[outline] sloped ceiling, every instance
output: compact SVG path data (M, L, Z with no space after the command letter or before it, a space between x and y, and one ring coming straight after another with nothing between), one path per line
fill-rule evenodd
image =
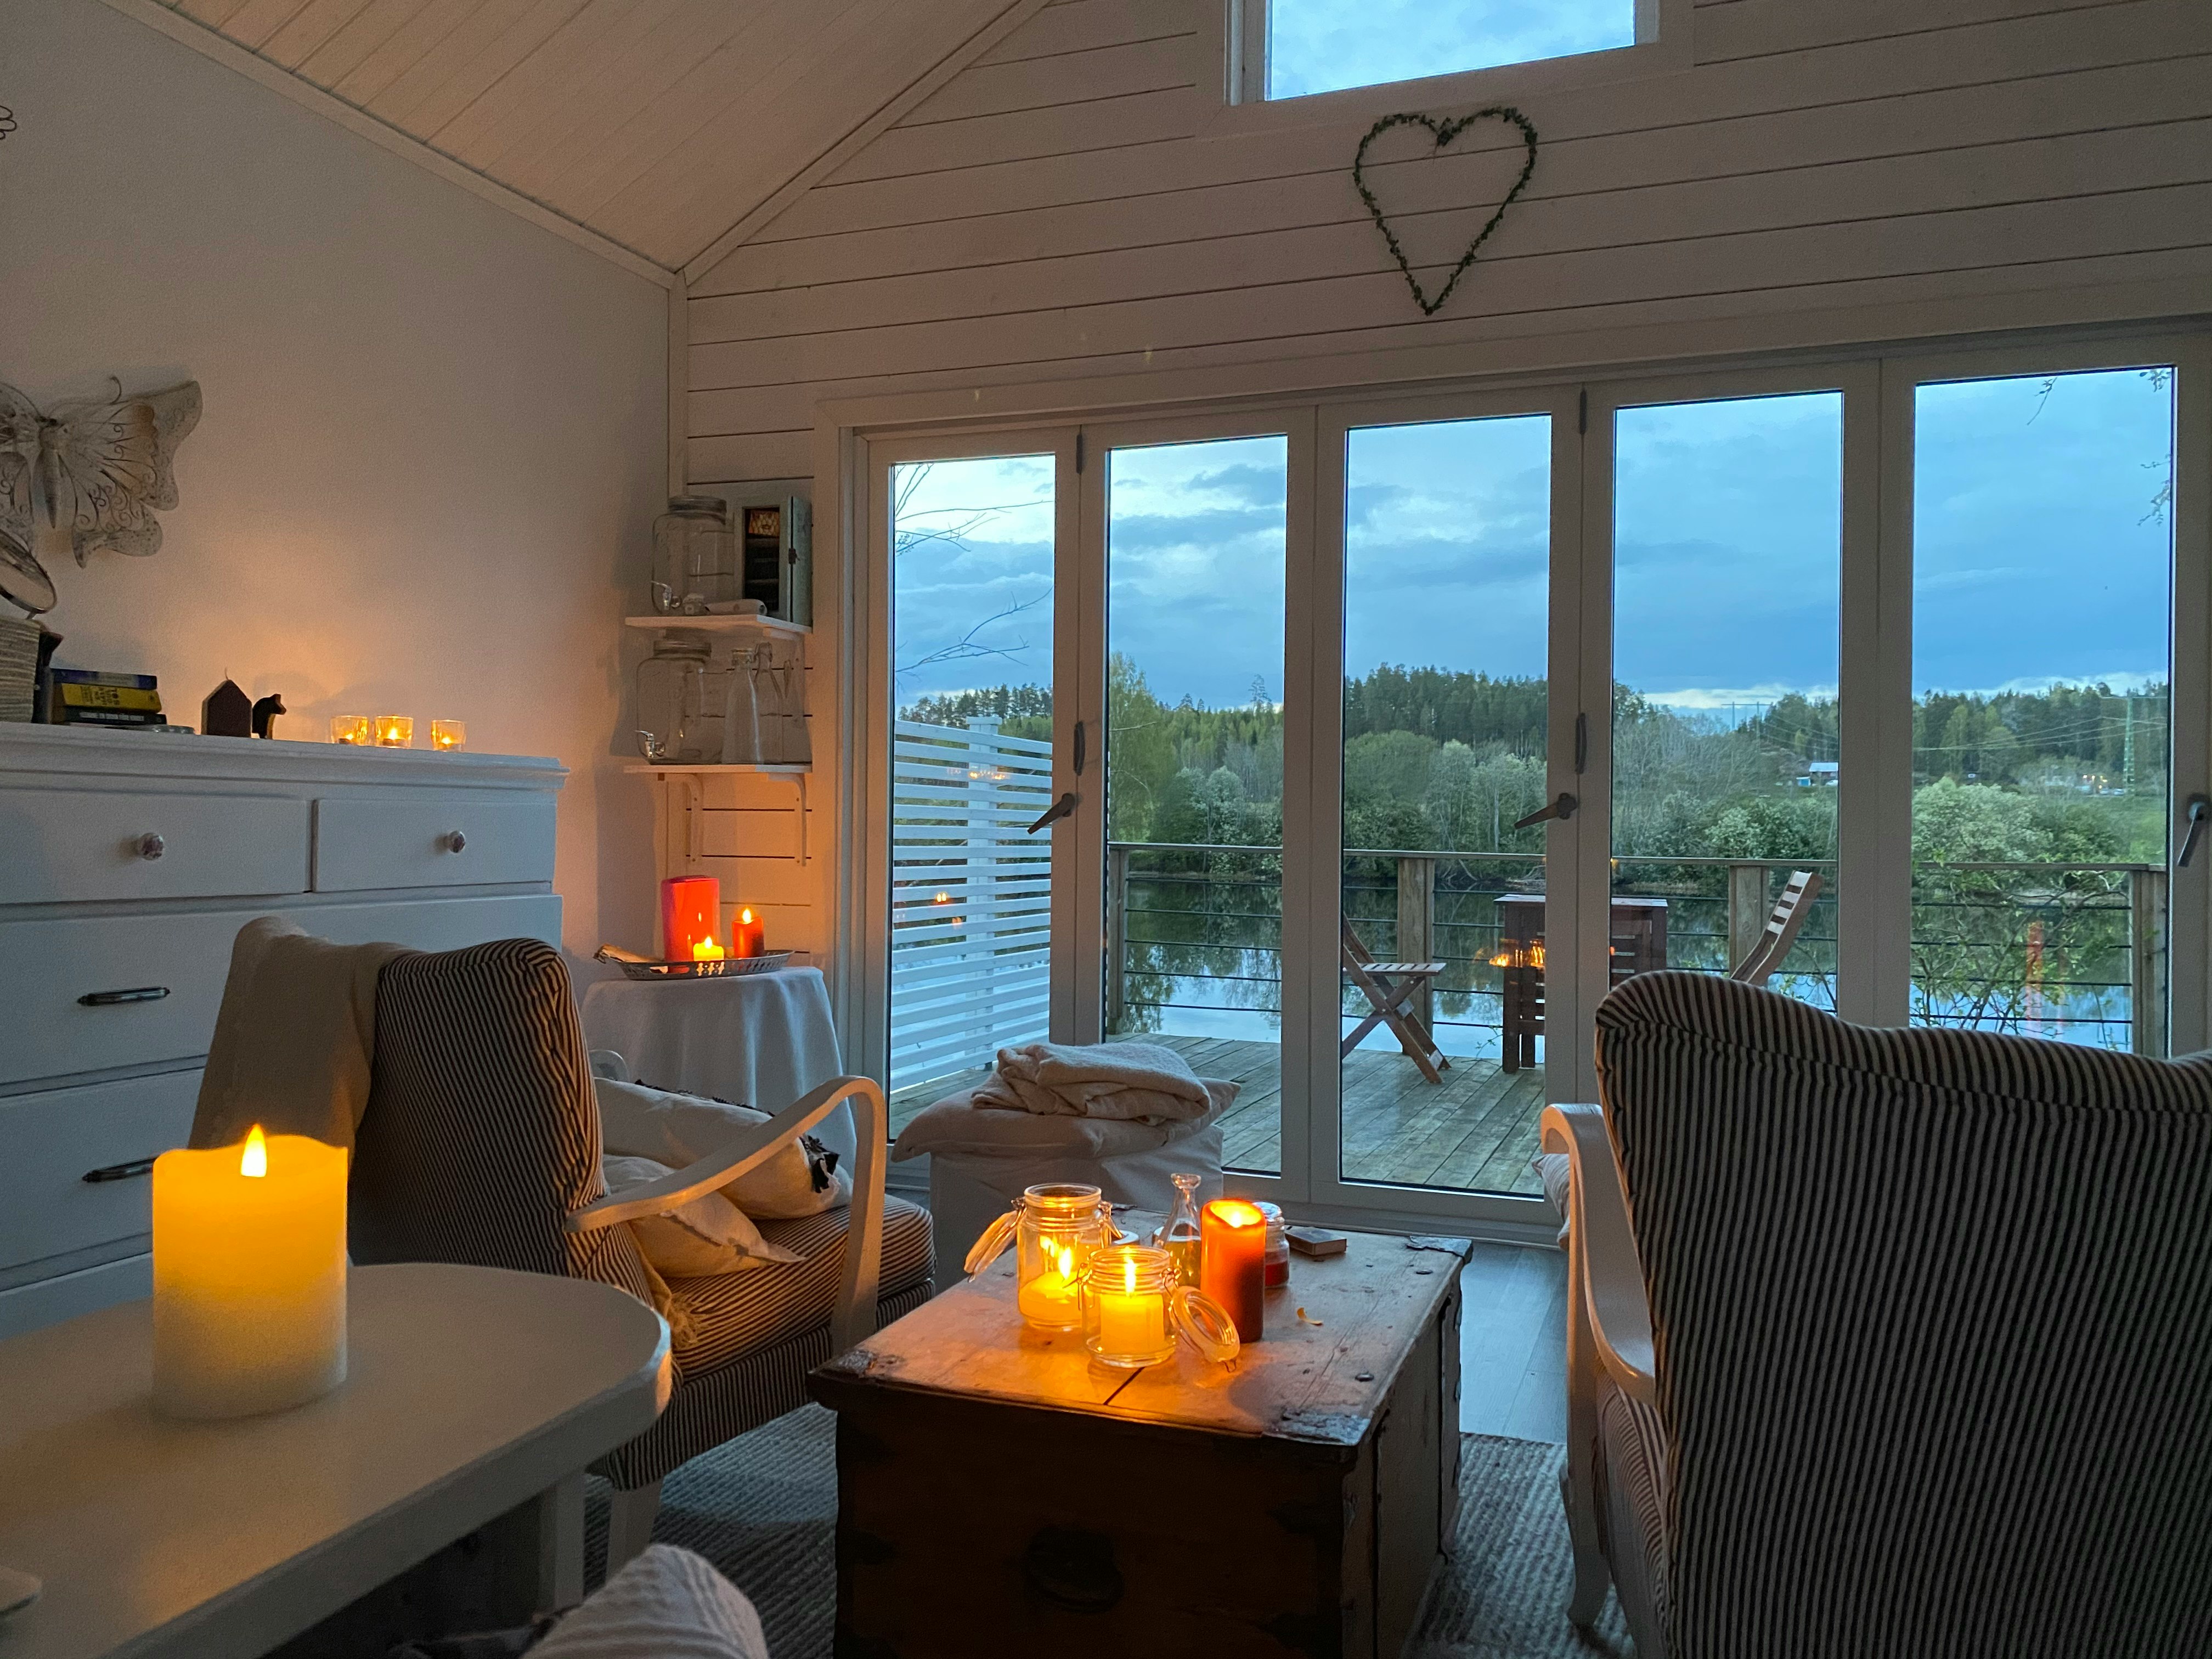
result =
M849 137L989 46L1012 13L1026 14L1042 0L110 0L142 15L159 6L465 169L668 271L681 270Z

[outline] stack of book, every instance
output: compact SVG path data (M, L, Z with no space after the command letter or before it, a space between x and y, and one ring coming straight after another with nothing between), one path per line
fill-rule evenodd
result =
M40 628L34 620L0 617L0 720L27 723L33 718L34 690L37 680Z
M55 667L47 671L48 700L47 720L52 724L90 724L119 727L158 727L165 725L156 676Z

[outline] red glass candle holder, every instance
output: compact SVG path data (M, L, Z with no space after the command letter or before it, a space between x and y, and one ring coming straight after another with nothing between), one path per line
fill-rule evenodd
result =
M665 878L660 884L661 955L665 960L685 961L695 959L697 945L720 941L720 879L711 877L687 876Z
M1239 1199L1220 1199L1206 1205L1201 1213L1201 1256L1200 1288L1229 1311L1242 1342L1261 1340L1264 1329L1265 1256L1267 1228L1264 1213L1255 1205Z

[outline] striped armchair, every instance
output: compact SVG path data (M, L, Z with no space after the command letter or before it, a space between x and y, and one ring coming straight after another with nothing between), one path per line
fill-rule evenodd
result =
M672 1397L655 1426L607 1456L600 1468L617 1488L610 1542L610 1572L648 1541L662 1477L688 1459L805 1403L807 1371L928 1298L931 1243L927 1212L884 1195L884 1108L878 1085L862 1078L834 1079L714 1155L611 1200L600 1179L601 1139L591 1070L566 966L557 951L538 940L514 939L442 953L404 953L386 965L378 981L373 1083L356 1137L349 1192L351 1252L357 1261L447 1261L600 1279L662 1307L671 1319L675 1376ZM743 1272L659 1283L621 1222L664 1211L734 1179L848 1101L857 1109L859 1151L851 1206L799 1220L761 1222L762 1233L802 1259Z
M1542 1118L1546 1146L1571 1158L1568 1510L1577 1565L1572 1618L1594 1618L1611 1579L1643 1659L1750 1656L2200 1655L2212 1651L2212 1055L2172 1063L1987 1033L1857 1029L1796 1002L1718 978L1662 972L1623 984L1596 1011L1596 1059L1604 1106L1553 1106Z

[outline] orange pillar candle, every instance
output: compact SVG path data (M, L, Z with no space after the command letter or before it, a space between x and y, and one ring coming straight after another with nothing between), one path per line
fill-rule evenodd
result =
M1201 1257L1200 1288L1229 1311L1243 1342L1257 1341L1263 1336L1267 1218L1256 1206L1241 1200L1224 1199L1207 1203L1201 1213Z
M764 928L750 908L742 908L734 922L729 955L734 958L755 957L764 954Z
M703 942L714 942L720 931L720 882L714 877L688 876L665 878L660 884L661 954L664 960L685 961L696 959L695 947Z
M318 1397L343 1382L346 1373L346 1152L301 1135L265 1136L257 1124L243 1144L210 1150L172 1150L156 1158L152 1177L154 1404L161 1414L185 1419L223 1419L278 1410Z

